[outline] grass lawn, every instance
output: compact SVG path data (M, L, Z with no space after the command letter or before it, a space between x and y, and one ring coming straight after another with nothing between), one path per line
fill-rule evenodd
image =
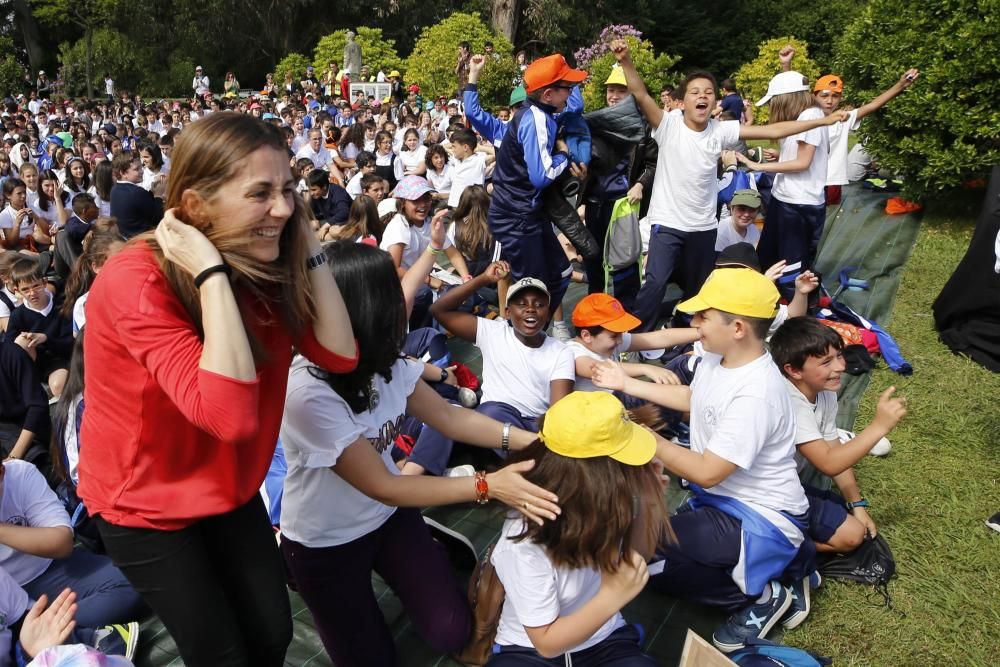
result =
M909 415L890 436L894 450L885 460L868 457L855 467L863 491L872 504L871 514L894 552L899 576L890 586L894 609L887 609L861 585L827 581L814 598L813 612L805 625L785 635L784 642L835 657L835 664L884 666L993 665L1000 661L1000 536L983 525L985 519L1000 509L1000 410L1000 376L950 352L937 338L931 305L967 249L983 191L928 205L919 238L904 275L889 328L916 372L906 379L882 367L876 370L862 402L855 430L859 431L870 422L879 393L892 384L908 399Z

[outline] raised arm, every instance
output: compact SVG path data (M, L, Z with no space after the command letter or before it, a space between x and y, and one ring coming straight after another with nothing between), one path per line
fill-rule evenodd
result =
M458 307L482 287L496 283L509 274L509 265L505 262L494 262L481 274L475 278L450 290L437 300L430 308L431 315L451 333L469 342L475 343L478 329L478 316L458 311Z
M654 129L660 125L664 111L649 94L643 81L634 66L627 42L621 39L616 39L611 44L611 51L621 66L625 75L629 91L635 98L640 109L648 122Z
M904 91L919 77L920 72L916 69L909 69L894 85L886 90L876 98L865 104L858 109L856 118L859 121L866 116L878 110Z
M825 117L802 121L788 121L764 125L740 125L740 139L760 139L775 140L810 130L815 128L846 121L849 115L846 111L837 111Z

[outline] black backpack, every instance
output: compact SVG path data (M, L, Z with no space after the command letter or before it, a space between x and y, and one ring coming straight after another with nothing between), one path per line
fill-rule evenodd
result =
M825 577L851 581L873 586L875 592L882 596L885 606L892 610L891 596L888 591L888 583L896 575L896 564L890 549L883 536L879 534L873 538L867 536L862 544L852 552L844 554L838 553L817 555L817 564L819 572Z

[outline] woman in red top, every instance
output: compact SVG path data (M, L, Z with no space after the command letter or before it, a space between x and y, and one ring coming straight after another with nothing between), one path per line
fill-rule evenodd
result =
M167 193L167 212L155 232L139 237L102 268L87 304L86 417L82 426L79 494L96 520L110 556L165 624L187 666L281 665L291 636L291 619L281 560L259 492L275 448L293 348L330 372L349 372L356 366L357 352L348 315L321 248L309 229L307 213L290 173L282 135L273 127L244 114L213 114L186 127L176 143Z

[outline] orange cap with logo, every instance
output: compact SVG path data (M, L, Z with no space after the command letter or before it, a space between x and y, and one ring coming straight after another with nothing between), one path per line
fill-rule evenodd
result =
M589 76L587 72L571 68L562 55L558 53L535 60L530 64L524 73L524 82L525 90L530 93L547 86L563 81L578 83L583 81Z

